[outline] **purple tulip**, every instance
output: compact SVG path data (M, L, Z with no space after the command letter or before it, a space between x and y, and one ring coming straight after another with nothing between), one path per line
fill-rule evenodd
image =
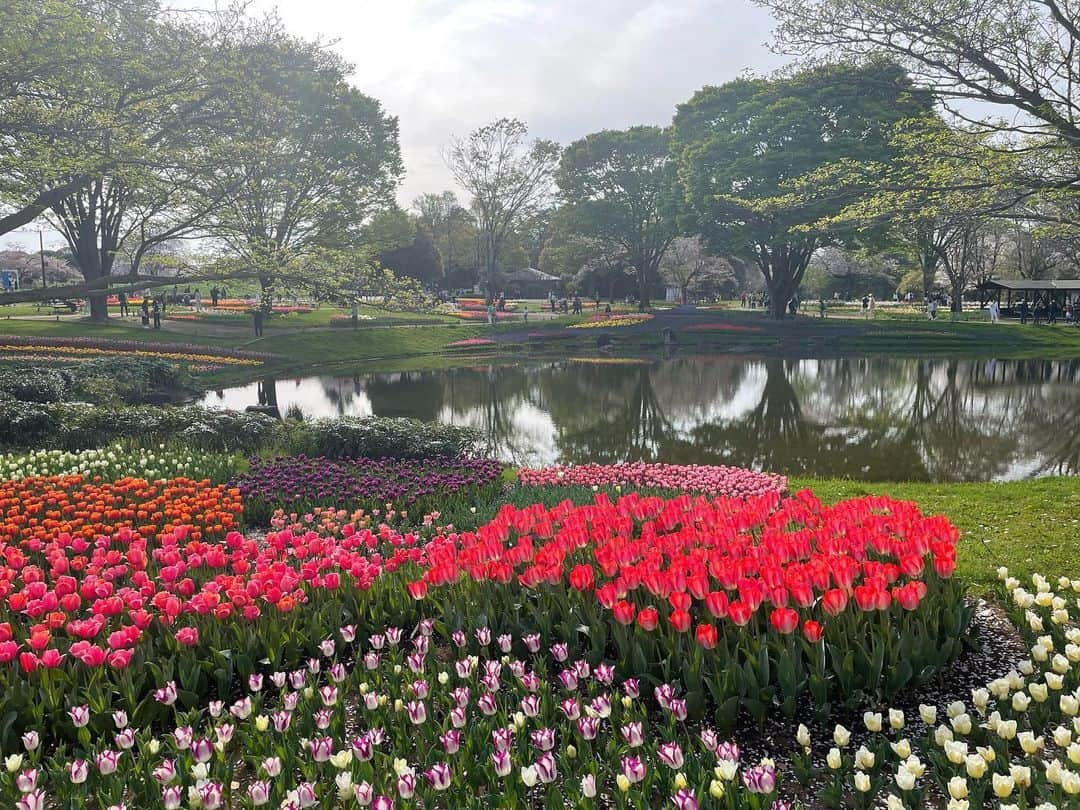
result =
M643 726L641 722L634 721L622 726L620 730L626 744L632 748L640 747L644 743L643 730Z
M208 738L201 738L193 741L191 745L191 753L196 762L207 762L212 758L214 749L213 744Z
M695 797L693 789L683 788L678 790L672 798L672 801L678 810L698 810L698 803Z
M175 780L177 774L174 760L165 759L158 767L154 768L151 775L154 780L162 785L166 785Z
M680 769L684 762L684 756L681 748L676 742L665 742L660 745L657 751L658 758L666 765L674 770Z
M577 722L578 726L578 730L582 738L586 740L592 740L596 738L601 724L601 718L584 716L579 718Z
M163 786L162 795L164 810L178 810L182 807L183 793L183 787L178 786Z
M510 774L512 767L511 758L508 751L499 751L497 750L492 753L493 766L496 774L500 777L505 777Z

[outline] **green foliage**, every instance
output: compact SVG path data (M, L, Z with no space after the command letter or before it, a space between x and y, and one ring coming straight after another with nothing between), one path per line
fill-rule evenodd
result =
M72 376L64 370L43 368L0 368L0 391L9 394L13 399L25 402L43 403L56 402L66 399L72 390Z
M177 442L186 447L202 450L226 451L241 450L250 452L273 444L281 435L282 427L279 421L262 414L191 407L107 406L78 403L38 404L34 403L0 402L0 446L10 448L50 448L76 450L101 447L116 441L125 440L143 443Z
M420 459L441 456L458 456L474 454L482 449L482 436L473 428L425 422L409 418L343 417L338 419L319 419L306 424L293 440L293 451L334 458L362 457L379 458Z
M559 215L575 234L597 240L608 254L617 254L636 269L639 299L647 305L649 284L655 280L660 259L677 233L676 204L678 197L675 168L668 145L669 132L660 128L640 126L623 131L601 131L574 142L563 153L557 179L566 207Z
M804 71L786 79L739 79L719 87L706 87L678 109L674 122L673 149L679 160L679 174L692 218L716 251L756 261L769 287L774 317L782 317L785 304L797 289L813 252L822 245L856 239L856 231L829 225L828 219L849 201L835 189L817 187L794 192L798 179L831 164L887 160L892 151L888 136L896 122L919 115L929 107L929 97L914 90L904 72L894 64L875 62L863 66L833 65Z

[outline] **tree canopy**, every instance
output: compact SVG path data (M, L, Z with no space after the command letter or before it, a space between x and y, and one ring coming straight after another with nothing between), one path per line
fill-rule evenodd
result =
M561 197L566 210L561 214L577 234L599 241L607 254L619 254L636 273L639 303L643 309L649 304L649 285L657 278L660 260L677 234L676 213L677 197L675 167L669 148L667 132L661 128L641 126L622 131L604 130L574 142L564 151L557 178Z
M788 301L794 294L816 249L860 235L828 220L849 201L838 193L793 193L799 179L828 165L843 162L887 161L892 151L888 136L896 123L924 114L930 100L912 87L902 69L891 63L878 62L863 66L832 65L799 72L787 79L740 79L721 86L704 88L677 110L674 123L673 149L679 160L679 175L693 222L717 253L738 256L755 262L766 279L773 317L782 318Z

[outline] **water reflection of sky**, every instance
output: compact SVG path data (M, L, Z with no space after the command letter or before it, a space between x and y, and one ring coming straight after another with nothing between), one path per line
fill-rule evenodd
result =
M1080 361L1022 361L1016 362L859 358L836 360L754 360L725 357L695 357L635 365L604 365L556 362L368 375L291 378L207 393L204 405L242 409L271 395L282 413L298 407L308 418L326 416L407 415L470 426L480 429L504 461L532 465L566 461L645 459L706 463L733 463L797 474L833 475L867 479L988 480L1077 473L1080 468Z

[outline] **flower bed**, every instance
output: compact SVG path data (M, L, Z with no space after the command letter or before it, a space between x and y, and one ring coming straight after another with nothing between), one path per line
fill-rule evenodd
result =
M540 630L586 626L597 653L615 643L621 665L632 674L668 679L682 675L693 695L692 708L700 717L707 693L717 707L716 722L730 728L741 709L763 719L775 702L793 715L800 695L808 691L817 706L895 693L911 683L923 682L958 654L970 615L959 584L952 580L958 531L944 518L922 516L914 505L872 496L825 507L809 491L783 500L776 492L746 499L709 499L684 495L670 499L630 494L613 502L601 493L592 505L504 506L493 520L476 531L436 536L426 547L427 570L409 588L418 599L432 592L434 603L455 618L462 606L481 605L495 618L526 610ZM527 590L527 600L511 582Z
M155 678L175 677L181 685L181 702L190 708L212 689L227 695L236 676L248 677L265 658L280 666L292 666L315 650L319 640L347 617L410 616L409 602L400 585L376 588L380 575L421 556L416 537L381 526L370 528L343 527L339 537L282 530L257 541L236 532L241 504L237 490L180 479L153 485L135 478L97 486L75 477L34 478L0 485L0 507L6 516L0 532L0 717L14 711L17 722L0 730L0 745L10 751L11 734L57 722L74 693L87 694L102 706L115 699L142 723L155 717L154 705L143 702Z
M787 488L787 477L734 467L703 465L675 465L640 462L628 462L611 465L592 464L576 465L557 465L538 469L523 468L518 471L518 483L528 486L570 486L666 489L729 497L759 495L768 492L785 492Z
M73 452L58 450L40 450L25 454L0 455L0 482L36 477L81 475L85 480L115 481L129 477L137 477L152 481L163 479L184 478L199 480L206 478L220 483L233 475L236 469L236 459L231 456L187 450L166 449L162 446L157 450L130 450L122 448L93 449Z
M611 328L637 325L651 320L654 316L649 313L641 313L637 314L608 314L593 315L585 322L574 324L567 328L573 329Z
M495 341L490 339L473 337L456 341L447 344L445 348L464 348L481 347L495 345Z
M256 366L272 359L272 355L260 353L190 344L170 343L154 343L79 337L73 338L56 338L33 336L0 335L0 359L37 360L42 358L72 360L93 359L110 356L123 356L156 358L182 362L211 363L222 365L245 365Z
M459 310L446 313L460 319L472 321L486 321L488 317L488 313L483 310ZM515 313L507 311L501 311L494 312L495 320L507 320L515 317Z
M234 479L232 483L243 496L246 521L256 524L265 524L276 509L283 508L289 511L306 511L317 506L332 504L340 508L393 506L399 509L431 510L445 507L447 499L475 498L492 495L497 488L501 474L501 463L488 459L460 458L440 458L408 460L359 458L333 459L300 455L270 459L252 459L250 471Z
M815 739L804 725L770 742L770 758L755 762L709 726L689 722L691 694L683 683L620 678L610 659L581 655L578 632L546 637L529 629L503 635L481 622L447 626L422 620L412 632L372 623L367 630L348 624L319 637L318 652L300 669L263 668L227 699L182 711L182 684L163 678L153 696L159 724L152 729L120 707L93 705L69 694L61 727L75 743L56 753L31 729L11 751L0 785L0 802L24 810L45 805L156 807L200 806L206 809L252 807L410 806L458 808L653 807L790 810L793 797L803 806L998 808L1071 808L1080 796L1080 631L1055 608L1080 592L1080 581L1059 580L1063 595L1038 576L1030 593L1003 572L1004 597L1033 653L1008 674L972 691L970 703L925 703L914 717L885 705L862 713L859 730L837 725L825 739Z

